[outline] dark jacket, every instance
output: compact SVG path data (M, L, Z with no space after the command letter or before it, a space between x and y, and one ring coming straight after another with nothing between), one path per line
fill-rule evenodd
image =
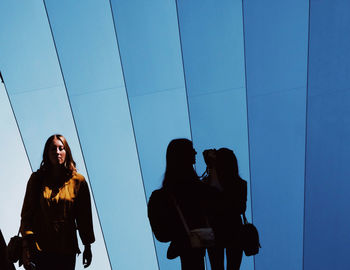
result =
M241 215L246 212L247 190L247 181L240 179L233 179L225 186L224 186L222 191L212 187L212 188L216 194L215 198L216 198L212 205L213 205L210 218L210 223L214 231L217 244L223 246L240 245L240 235L242 227L242 220Z
M10 262L8 258L7 247L5 240L1 231L0 229L0 269L3 270L16 270L13 264L13 263Z
M78 245L76 230L78 230L81 239L84 245L93 243L95 240L93 229L91 207L90 195L87 183L81 174L74 172L72 176L63 181L58 187L53 186L49 179L42 172L34 172L31 176L28 182L21 214L21 233L24 235L33 233L38 249L49 252L71 254L80 253Z
M151 226L156 238L162 242L171 242L168 253L168 258L172 257L173 258L182 254L186 249L191 248L189 239L183 223L175 206L175 199L183 215L190 230L198 228L208 227L208 220L207 215L209 203L210 191L207 185L198 180L189 179L189 180L182 181L171 187L163 188L154 191L149 199L148 208L148 214ZM173 255L169 256L169 252Z

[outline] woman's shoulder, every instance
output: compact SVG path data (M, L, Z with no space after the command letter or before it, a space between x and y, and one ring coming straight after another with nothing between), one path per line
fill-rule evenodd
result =
M27 185L26 189L30 192L39 190L42 185L43 181L43 177L41 173L38 171L34 172L32 172L27 182Z
M43 172L40 170L38 170L34 172L33 171L28 181L30 183L37 184L35 183L40 183L42 180L44 176L43 177Z
M85 177L81 174L75 171L72 173L72 179L79 182L86 182L86 181Z
M247 181L241 178L240 177L239 181L241 185L243 185L247 186Z
M150 199L156 199L164 197L168 196L167 195L167 193L165 189L163 188L158 189L154 190L151 194Z
M40 179L41 174L40 170L38 170L36 171L31 173L29 180L31 180L36 181L39 177Z
M247 181L244 180L240 178L235 178L237 179L233 179L227 182L226 183L224 190L224 192L229 194L234 193L240 192L244 191L243 192L247 190Z
M240 179L240 183L242 188L245 190L247 190L247 181L242 179Z
M177 193L173 190L168 190L167 188L163 188L162 186L162 188L154 190L149 198L148 203L160 203L166 205L174 200L174 198L177 198L178 193Z
M247 191L247 181L244 180L240 178L236 180L239 180L235 182L237 183L236 190L241 194L245 197L246 197Z
M148 211L150 212L154 211L158 211L159 209L163 209L164 207L168 207L170 200L171 202L171 197L170 197L168 192L164 189L163 188L155 190L154 190L149 198L148 203Z

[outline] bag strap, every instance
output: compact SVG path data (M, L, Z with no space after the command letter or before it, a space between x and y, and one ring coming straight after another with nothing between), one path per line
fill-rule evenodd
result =
M190 231L186 221L180 208L174 196L171 193L171 198L174 203L175 207L176 208L181 220L183 224L187 234L190 235Z

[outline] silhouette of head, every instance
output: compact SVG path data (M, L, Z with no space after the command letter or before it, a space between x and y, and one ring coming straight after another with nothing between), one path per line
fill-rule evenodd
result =
M197 153L193 147L193 145L191 141L187 139L173 139L169 144L167 148L166 156L166 160L167 166L181 167L186 166L191 166L196 163L195 162L195 156Z
M235 179L240 179L238 167L238 162L236 157L233 151L227 148L220 148L216 153L216 159L217 169L219 176L220 179L226 179L226 180L234 178Z
M75 165L69 145L65 137L59 134L54 134L48 138L45 144L43 155L43 159L40 166L40 170L47 172L56 167L64 169L67 173L71 173L76 170Z
M193 147L191 140L180 138L182 139L175 139L170 142L167 148L166 157L166 169L163 184L163 186L170 182L181 181L185 179L191 178L198 177L194 170L193 165L196 161L195 157L197 153Z

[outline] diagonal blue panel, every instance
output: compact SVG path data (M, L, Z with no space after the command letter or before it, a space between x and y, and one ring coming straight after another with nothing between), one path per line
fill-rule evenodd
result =
M303 244L304 186L305 152L306 89L307 67L308 31L308 2L300 0L296 1L285 0L281 1L270 0L266 2L256 1L244 1L244 26L249 126L250 157L252 193L252 204L254 216L254 221L260 231L262 247L261 252L255 259L255 269L276 269L293 270L302 268Z
M18 233L20 222L20 213L24 196L28 175L31 175L31 168L26 153L9 100L6 91L5 85L0 82L0 125L1 129L0 138L0 147L4 154L0 156L0 163L2 164L0 172L0 183L2 187L0 191L0 204L1 230L5 239L6 243L15 235Z
M348 212L350 201L349 191L350 187L349 181L350 121L350 85L349 81L350 71L350 38L348 34L350 30L350 22L349 13L350 3L346 1L318 1L310 0L310 35L308 79L307 142L305 200L305 231L304 254L304 270L319 269L332 269L336 270L349 269L350 265L349 257L350 247L350 218Z
M191 138L190 129L182 63L175 2L171 0L152 0L148 1L136 0L125 0L119 1L111 0L115 22L116 30L120 48L120 52L136 137L146 194L148 198L153 190L160 188L165 167L165 153L167 145L171 139L182 137ZM178 258L171 261L166 259L166 252L168 244L161 243L156 241L156 246L160 269L172 270L180 267Z
M249 182L249 158L245 78L242 1L204 1L200 2L192 0L188 1L178 0L177 5L185 74L191 120L193 139L196 148L199 153L206 149L226 147L234 150L239 162L240 176ZM253 269L253 260L244 258L241 269ZM199 161L197 167L199 172L204 172L205 165L201 154L197 157ZM248 196L247 215L250 219L250 196Z
M0 23L4 26L0 34L0 40L2 56L0 61L9 96L30 161L35 171L39 166L44 145L47 138L54 133L61 133L66 137L70 144L75 159L77 163L78 171L87 176L81 151L75 127L60 70L44 6L42 1L33 0L28 2L16 1L1 1L0 8L3 14L0 18ZM110 269L109 263L97 214L93 205L94 230L96 237L96 242L92 248L94 257L91 269ZM76 269L83 269L82 262L78 260ZM30 177L29 173L26 178Z
M136 269L141 265L147 269L158 269L152 235L147 216L146 203L131 120L119 56L112 15L109 1L59 1L45 1L60 62L65 80L86 162L94 192L105 237L112 265L116 269ZM137 255L137 259L131 259L130 251Z

